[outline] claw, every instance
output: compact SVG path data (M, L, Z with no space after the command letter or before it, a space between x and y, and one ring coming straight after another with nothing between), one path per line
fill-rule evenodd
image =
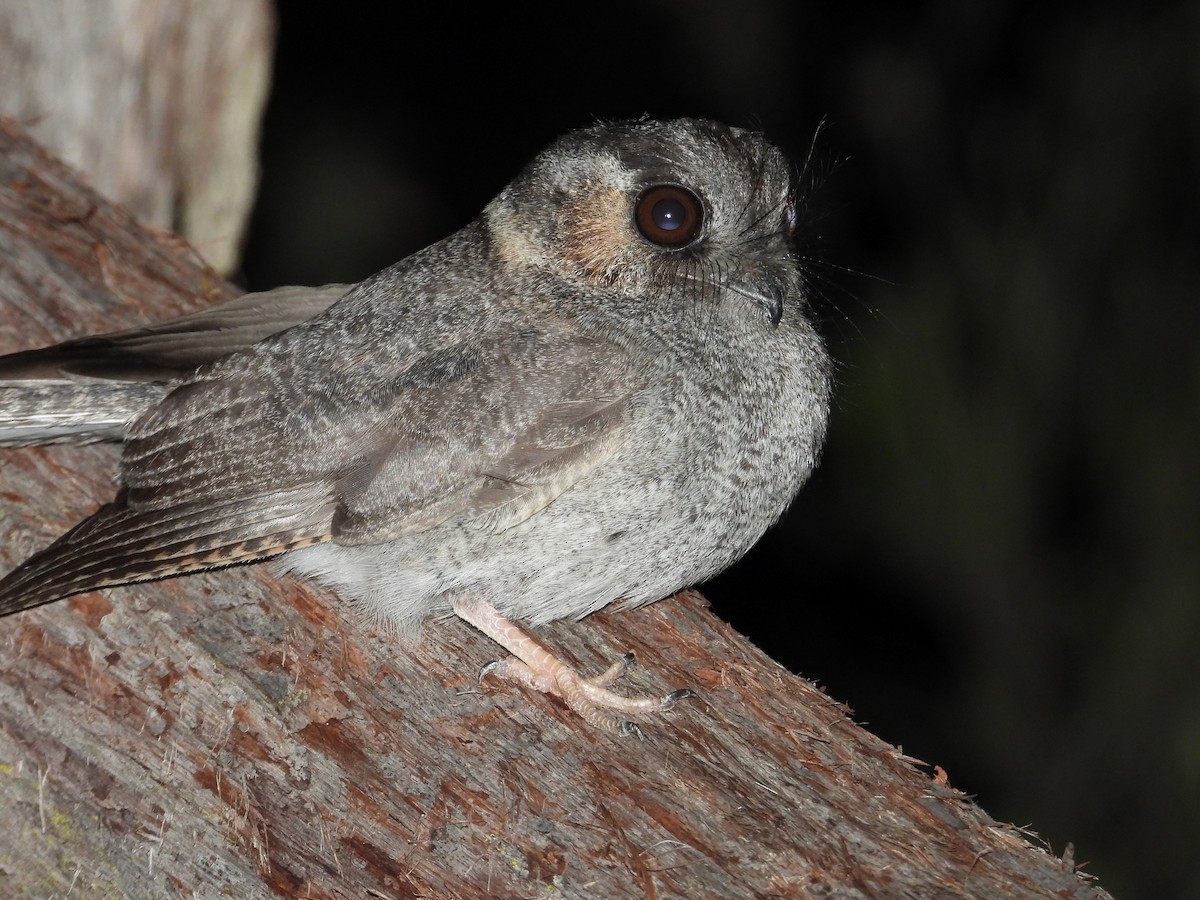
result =
M674 691L663 698L661 707L665 710L671 708L681 701L685 700L698 698L699 694L694 690L685 688Z
M641 740L645 739L644 733L636 723L627 720L621 722L617 728L618 734L622 737L632 737Z
M478 680L481 682L490 674L501 665L502 660L494 660L481 668L478 674Z
M629 667L635 660L635 656L631 651L616 660L605 672L586 680L598 687L606 687L623 676L627 671Z

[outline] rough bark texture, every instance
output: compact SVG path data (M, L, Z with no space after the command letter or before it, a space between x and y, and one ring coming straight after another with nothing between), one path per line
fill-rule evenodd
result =
M270 72L274 11L269 0L93 0L83 3L7 0L0 4L0 112L24 122L34 137L80 170L103 194L126 205L145 223L178 229L221 272L233 269L258 179L257 142Z
M546 638L586 670L600 670L617 654L632 649L644 665L627 678L630 690L660 692L692 685L702 697L645 722L643 740L595 732L554 699L477 681L476 673L498 650L458 621L431 623L420 647L405 647L359 623L351 608L326 592L256 566L89 594L0 620L0 895L8 897L477 897L1107 897L1015 828L995 822L965 796L850 720L847 709L773 662L709 613L700 598L685 594L634 612L606 614L545 629ZM148 232L87 189L4 120L0 120L0 353L177 314L234 294L180 240ZM0 566L8 569L112 494L116 447L0 450Z

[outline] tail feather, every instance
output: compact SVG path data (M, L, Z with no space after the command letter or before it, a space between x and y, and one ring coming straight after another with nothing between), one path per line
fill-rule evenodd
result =
M330 512L322 503L296 504L293 498L271 496L227 506L207 507L197 503L150 511L130 509L122 495L0 580L0 616L99 588L150 580L265 559L328 539Z
M131 423L165 396L169 388L167 384L150 382L77 382L57 380L36 382L0 382L0 447L16 447L60 443L86 443L123 439Z
M172 385L203 366L321 313L348 290L347 284L319 287L288 287L244 295L228 303L150 326L72 340L50 347L0 356L0 447L123 440L131 423L165 396Z

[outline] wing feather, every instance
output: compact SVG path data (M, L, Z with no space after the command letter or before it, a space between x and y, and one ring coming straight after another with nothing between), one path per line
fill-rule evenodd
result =
M122 464L123 489L118 498L0 581L0 615L96 588L257 560L329 539L345 544L373 543L440 526L504 530L540 510L613 453L630 398L640 385L620 349L551 323L491 322L485 334L450 333L436 346L425 346L387 361L386 354L362 366L328 358L326 329L345 326L335 318L322 317L203 368L131 427Z
M68 378L146 381L166 381L188 375L195 369L301 323L321 313L347 292L348 285L335 284L318 287L287 286L268 291L244 294L232 301L156 324L66 341L50 347L0 356L0 381L49 380Z

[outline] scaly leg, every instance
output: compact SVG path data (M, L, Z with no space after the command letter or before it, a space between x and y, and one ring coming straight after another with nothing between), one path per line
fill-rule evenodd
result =
M696 696L694 692L685 688L662 697L625 697L608 690L608 686L625 672L633 654L627 654L598 676L588 679L560 659L537 637L505 617L493 605L478 597L462 597L453 603L454 613L511 653L512 657L493 663L483 670L483 675L492 674L540 691L560 696L572 709L593 726L623 733L639 733L635 724L620 719L614 712L634 715L666 709L683 699Z

